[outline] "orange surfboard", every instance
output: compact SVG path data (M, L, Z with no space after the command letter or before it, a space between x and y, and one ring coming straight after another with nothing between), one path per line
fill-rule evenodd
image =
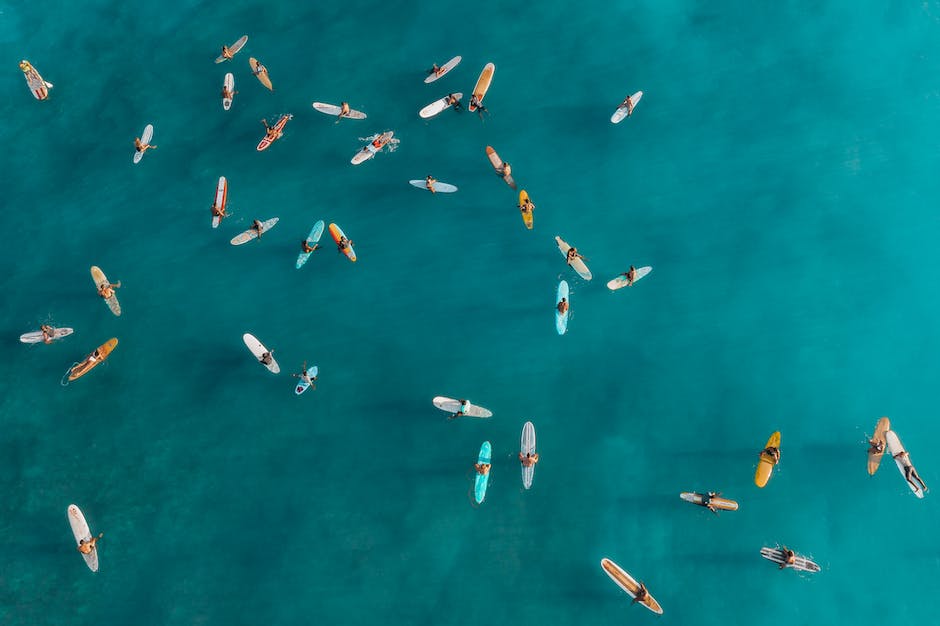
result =
M100 346L92 353L86 357L83 361L72 366L69 371L68 380L73 381L83 376L106 359L119 342L116 338L112 338Z
M485 65L473 90L468 109L471 113L478 109L478 105L481 104L490 86L495 69L495 65L491 62Z

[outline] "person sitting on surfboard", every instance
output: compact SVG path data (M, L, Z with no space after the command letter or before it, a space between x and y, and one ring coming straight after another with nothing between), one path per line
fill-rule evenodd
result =
M535 209L535 204L528 198L525 203L519 206L519 207L523 213L530 213Z
M348 249L352 247L353 242L344 235L340 237L340 241L337 244L339 253L340 252L345 254Z
M524 456L521 451L519 454L519 458L521 462L524 467L530 467L534 465L538 462L539 458L538 453L526 453Z
M135 138L135 149L137 153L143 153L147 150L152 148L156 150L157 146L149 144L143 144L139 138Z
M40 328L42 334L42 338L43 342L47 344L51 343L54 338L55 329L48 325L42 324Z
M766 454L771 457L774 465L775 465L779 462L781 455L779 449L775 447L771 446L762 450L762 454Z
M648 591L644 583L640 582L638 590L636 591L632 600L631 605L639 602L645 604L649 597Z
M266 351L259 357L259 361L266 366L271 364L273 361L273 351Z
M884 452L886 445L884 440L880 441L877 441L873 439L869 440L870 447L868 452L871 454L880 454Z
M340 109L341 109L339 115L336 117L341 118L349 115L350 111L350 107L348 102L342 102Z
M223 218L227 217L228 215L225 210L225 207L220 207L213 203L212 210L212 215L216 217Z
M426 178L426 188L432 193L436 193L436 190L434 189L434 185L437 181L429 174Z
M233 99L234 95L238 94L237 90L229 91L227 87L223 86L221 96L224 99Z
M101 285L98 289L98 295L104 299L111 298L114 294L114 289L120 288L121 284L119 280L118 282L113 284L106 282Z
M263 233L263 224L259 220L255 219L250 229L256 232L259 239L260 239Z
M490 463L476 463L474 466L477 472L481 475L486 475L489 473L491 465Z
M227 46L223 44L221 47L221 56L225 58L230 60L234 58L234 55Z
M702 495L702 506L706 507L712 512L717 514L717 510L714 504L711 503L711 499L718 496L720 494L717 492L708 492Z
M300 374L294 373L291 376L301 379L301 381L307 384L312 386L317 379L317 376L310 377L307 373L306 361L304 361L302 370Z
M446 102L448 106L452 106L455 110L459 110L461 105L459 100L454 93L450 93L452 94L448 94Z
M918 489L918 485L914 481L915 478L920 484L920 488L926 492L927 488L925 484L910 461L909 455L905 450L892 457L901 462L903 466L905 479L909 482L914 489Z
M783 569L786 567L795 563L796 556L794 552L785 546L782 547L781 552L784 558L783 562L779 564L779 569Z
M257 62L256 68L252 73L257 76L262 74L267 72L266 67L264 66L259 62Z
M632 96L627 96L621 104L620 107L627 107L627 116L629 117L632 113L634 106L634 104L632 100Z
M96 549L96 544L99 539L104 535L101 533L96 537L94 537L87 541L82 539L76 549L83 554L89 554Z
M430 75L432 74L436 76L439 76L443 74L445 70L444 68L439 66L434 62L431 69L426 72Z
M497 171L504 179L509 177L511 174L511 167L508 162L504 162L501 170Z
M302 242L302 253L311 253L319 248L319 244L315 244L311 247L305 238Z
M567 298L563 297L560 301L557 306L558 313L561 315L565 315L569 309L569 304Z
M581 254L577 250L575 247L570 247L566 254L566 262L570 265L574 260L583 258Z
M634 265L631 265L628 271L623 274L626 279L628 288L633 285L636 278L636 269Z
M283 131L278 129L275 127L270 127L265 119L262 120L262 122L265 127L266 131L266 138L272 142L278 139L283 135Z
M458 400L459 406L457 411L448 418L450 419L454 419L465 414L465 413L470 407L470 401L463 399Z

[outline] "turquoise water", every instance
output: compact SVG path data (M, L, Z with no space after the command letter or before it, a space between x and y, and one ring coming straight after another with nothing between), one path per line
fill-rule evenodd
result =
M916 501L889 459L874 478L865 472L865 435L887 414L929 486L940 484L937 411L937 199L940 195L940 3L726 3L718 6L658 1L608 5L511 2L490 4L184 2L0 3L0 121L5 223L0 321L7 357L0 365L0 532L8 545L0 572L0 624L476 624L767 623L930 623L940 572L936 494ZM487 61L497 64L485 122L466 112L420 121L416 110L450 91L468 92ZM318 218L339 223L356 244L355 266L327 247L295 271L299 242ZM606 555L644 581L666 610L660 618L630 603L598 567ZM524 230L512 192L491 173L483 150L496 147L537 204L534 232ZM102 539L101 570L93 576L75 552L65 512L74 501ZM810 578L775 570L757 551L780 542L817 559L824 571ZM516 454L523 422L535 422L541 456L532 491L523 492ZM68 366L114 335L121 341L109 361L67 388L58 383ZM757 454L772 431L782 430L782 461L766 490L752 485ZM491 420L448 420L429 401L437 394L469 398L495 412ZM714 516L678 500L679 491L716 489L741 502L741 511ZM363 137L388 129L401 138L400 149L355 168L348 163ZM122 318L113 317L95 295L88 270L93 263L121 282ZM485 503L472 506L473 462L484 439L493 443L493 468ZM52 346L23 346L15 338L44 321L76 328L74 335ZM566 267L551 239L559 234L583 251L596 278L587 284ZM28 58L55 87L48 102L32 100L15 63ZM284 371L277 378L253 362L240 337L246 331L272 347ZM559 278L572 284L569 334L557 337L552 308ZM346 99L370 118L336 125L309 105ZM260 122L290 111L295 116L281 141L259 155ZM213 232L209 209L218 175L228 177L231 217ZM653 273L632 289L611 294L602 284L632 264L654 266ZM252 222L277 215L282 221L261 241L236 249L227 241ZM288 375L306 360L321 367L318 389L298 398ZM452 196L430 196L406 185L430 173L461 188ZM624 95L640 89L646 94L633 117L614 127L607 120ZM150 122L159 148L132 166L132 139ZM465 59L449 76L424 86L422 69L458 54ZM251 39L233 63L213 65L219 47L246 33ZM276 90L269 94L248 74L249 55L266 63ZM226 70L236 74L236 103L223 113L218 94Z

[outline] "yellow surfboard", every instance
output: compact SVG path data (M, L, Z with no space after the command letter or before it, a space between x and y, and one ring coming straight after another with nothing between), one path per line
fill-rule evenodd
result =
M765 450L761 451L758 466L755 475L755 485L762 489L767 483L772 475L773 469L777 462L771 455L766 452L766 448L775 448L779 451L781 437L779 431L772 433L766 444Z
M249 64L253 73L262 85L272 91L273 91L273 85L268 75L268 71L258 60L253 57L249 58Z
M533 211L535 207L534 202L530 209L526 210L525 207L531 201L525 189L519 192L519 201L518 208L520 209L523 221L527 229L533 229Z
M890 422L888 417L882 417L878 422L874 433L869 442L870 446L868 453L868 473L873 476L879 467L886 445L886 439L885 434L890 428ZM878 452L872 449L871 445L881 443L882 451Z

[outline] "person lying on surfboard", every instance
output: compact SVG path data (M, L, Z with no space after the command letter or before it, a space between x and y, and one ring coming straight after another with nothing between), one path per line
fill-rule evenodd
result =
M40 328L42 334L42 338L43 342L47 344L51 343L54 338L55 329L48 325L42 324Z
M560 315L564 315L569 309L569 305L567 299L563 297L556 307Z
M448 94L446 102L448 106L452 106L455 110L459 110L461 106L459 100L454 93L450 93L452 94Z
M649 597L648 591L644 583L640 581L638 590L636 591L632 600L631 604L639 603L645 603Z
M781 551L784 557L784 562L779 564L779 569L783 569L786 567L795 563L796 556L794 552L783 545Z
M118 281L118 282L113 284L106 282L101 285L98 289L98 294L101 298L106 299L111 298L114 294L114 289L120 288L122 282Z
M634 109L634 104L631 96L627 96L618 108L623 107L627 107L627 115L628 117L632 115L633 107Z
M768 455L772 458L773 464L775 465L780 461L781 454L778 448L770 446L762 450L762 454L764 453Z
M914 481L915 478L920 484L920 488L924 491L928 490L925 484L910 461L909 455L905 450L893 456L893 458L900 461L904 468L904 474L905 478L915 490L918 489L918 485Z
M301 244L303 254L304 253L311 253L319 248L319 243L315 244L311 247L305 238Z
M539 458L538 453L526 453L524 456L521 451L519 454L519 458L524 468L525 467L530 467L534 465L538 462Z
M87 541L82 539L76 549L83 554L89 554L96 549L96 544L99 539L104 535L101 533L96 537L94 537Z
M482 475L486 475L489 473L491 465L490 463L475 463L474 467L478 474Z
M465 414L465 411L469 409L470 405L470 401L463 399L458 400L460 405L457 411L448 418L450 419L454 419Z
M135 148L136 152L141 153L141 154L145 152L149 149L156 149L157 145L145 144L142 143L139 137L135 139Z
M426 188L432 193L436 193L436 190L434 189L434 185L437 181L429 174L426 178Z

